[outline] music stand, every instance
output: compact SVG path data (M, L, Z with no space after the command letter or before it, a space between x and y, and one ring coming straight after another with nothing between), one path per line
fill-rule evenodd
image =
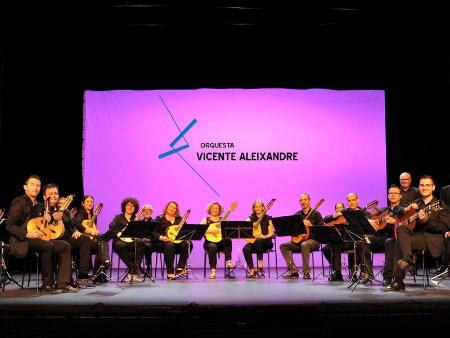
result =
M365 270L369 270L365 256L366 245L370 244L370 241L366 235L369 234L375 234L375 231L369 222L366 216L362 210L342 210L341 212L348 223L348 227L344 226L346 234L353 240L354 246L355 258L354 269L351 278L352 281L357 273L359 268L357 261L358 254L360 254L361 264ZM352 293L360 282L363 277L364 270L354 282L347 286L350 288L353 286ZM382 283L372 275L367 274L367 278L373 282ZM357 243L359 243L359 247L362 251L358 253L357 250Z
M272 217L272 223L275 229L275 233L277 237L290 236L291 238L291 243L293 243L293 238L302 234L306 234L307 232L306 228L303 222L303 220L300 214L296 214L296 215L276 217ZM282 274L281 274L276 277L277 279L283 276L289 272L289 266ZM291 244L290 254L291 252L292 261L293 259L293 248Z
M245 270L247 274L250 274L248 270L243 264L240 258L241 249L240 246L240 239L253 238L253 223L250 221L221 221L221 229L223 238L230 239L238 239L238 258L234 266L234 268L229 271L229 274L234 274L234 271L239 267Z
M137 260L136 261L137 255L137 250L136 239L150 238L156 226L159 226L159 223L152 221L130 221L125 229L122 233L121 237L132 237L134 244L134 251L135 267L138 267ZM156 281L146 272L143 278L148 277L153 283ZM129 271L129 268L121 281L121 283L125 279ZM133 273L130 280L130 285L133 281Z
M188 256L185 269L178 275L185 275L189 276L189 272L193 274L195 278L200 279L202 278L197 274L193 270L189 262L189 260L191 249L191 240L200 240L204 237L207 230L210 224L184 224L181 228L176 237L175 240L186 240L188 243Z

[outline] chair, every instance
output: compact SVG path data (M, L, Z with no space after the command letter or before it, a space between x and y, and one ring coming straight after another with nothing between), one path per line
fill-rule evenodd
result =
M269 278L271 277L271 273L270 256L271 253L275 253L275 261L276 273L278 276L278 264L277 253L276 248L277 250L277 243L276 236L275 234L272 238L274 241L274 245L271 249L264 252L266 254L267 262L267 266L269 274Z
M322 245L321 243L319 249L315 250L313 250L310 252L311 256L312 268L313 276L312 280L314 281L316 279L321 275L323 275L325 278L325 272L323 254L322 249ZM320 252L321 254L321 263L322 271L319 275L315 276L315 265L314 256L314 252Z
M413 252L413 256L414 254L417 258L417 254L422 256L421 262L422 260L422 282L424 290L426 290L426 287L430 285L429 281L430 271L429 267L426 263L426 255L430 255L430 252L426 249L421 250L423 251ZM416 276L420 276L417 272L417 260L414 264L414 272L413 279L414 277L414 282L416 282Z
M28 268L28 278L27 287L29 287L30 286L32 266L33 261L34 257L36 261L36 292L39 293L40 278L39 271L39 253L36 251L29 251L26 257L19 258L15 258L18 259L23 260L23 264L22 281L20 285L18 285L22 288L23 288L25 281L25 275ZM7 267L9 265L9 261L11 256L14 257L14 255L10 252L12 251L8 251L6 259L6 263Z

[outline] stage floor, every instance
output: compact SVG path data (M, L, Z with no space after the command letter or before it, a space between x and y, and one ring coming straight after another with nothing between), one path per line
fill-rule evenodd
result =
M447 318L450 313L450 280L446 279L438 286L432 283L424 291L421 276L414 282L411 276L406 279L407 289L403 292L381 292L379 284L358 285L354 291L348 288L349 283L332 283L322 276L315 280L290 280L276 279L275 269L269 278L254 280L245 279L245 273L239 272L235 280L224 279L220 271L216 280L192 278L188 280L169 281L161 278L159 273L155 283L149 280L131 284L122 283L118 286L112 282L81 290L77 293L49 295L37 294L35 288L21 289L14 285L7 285L5 292L0 292L0 308L14 324L19 325L20 318L73 318L85 320L96 318L96 325L106 319L114 320L114 324L118 325L118 319L144 318L151 319L152 325L164 331L166 321L176 316L174 323L178 325L182 322L196 323L195 328L190 327L190 332L209 333L214 322L214 329L233 334L234 330L249 329L253 331L265 324L265 320L275 320L282 325L283 330L297 327L302 320L308 323L301 326L308 330L326 330L321 333L332 332L332 327L335 322L357 325L366 321L381 318L386 322L414 317L414 322L419 323L426 319L429 324L431 319ZM195 272L203 278L203 270L199 269ZM328 324L321 328L320 320L325 320ZM21 279L21 275L16 275L16 279ZM359 317L358 323L352 322ZM30 286L35 285L33 279ZM282 330L277 325L276 330Z

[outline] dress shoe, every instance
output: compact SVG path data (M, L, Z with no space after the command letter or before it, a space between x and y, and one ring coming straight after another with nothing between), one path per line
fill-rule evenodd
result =
M69 293L74 293L79 291L79 289L67 284L58 284L56 288L56 289L62 291L60 292Z
M40 292L44 294L57 294L63 292L59 290L54 288L52 285L44 285L40 288Z
M333 272L331 276L330 276L328 280L332 282L343 282L343 278L341 273L340 271L337 271Z
M401 259L397 261L397 265L399 266L401 270L407 270L411 265L411 261L409 260L403 259Z
M380 290L384 292L397 291L404 291L405 289L405 284L402 282L404 281L396 281L389 285L390 286L384 287Z
M297 279L299 278L299 274L298 271L294 270L295 271L291 271L287 274L283 275L282 279Z
M216 279L216 270L211 270L209 277L209 279Z
M390 279L384 279L381 285L384 287L385 287L389 286L392 282L392 280Z
M304 272L303 274L303 278L304 280L308 280L311 279L310 274L308 272Z

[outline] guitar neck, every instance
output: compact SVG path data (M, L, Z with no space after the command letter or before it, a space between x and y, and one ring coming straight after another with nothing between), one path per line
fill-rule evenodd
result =
M221 221L226 221L230 214L231 214L232 210L227 210L227 211L222 218Z

